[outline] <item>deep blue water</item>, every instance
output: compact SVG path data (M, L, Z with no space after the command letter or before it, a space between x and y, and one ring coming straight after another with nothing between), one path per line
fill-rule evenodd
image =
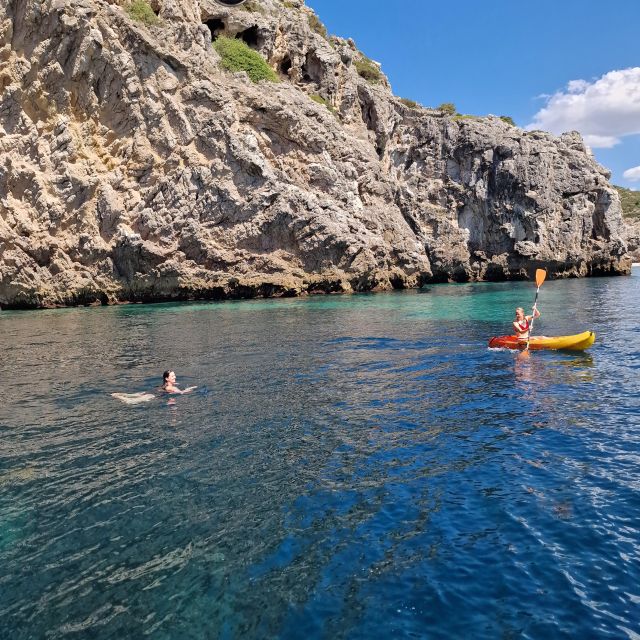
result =
M597 344L587 353L536 352L527 360L485 346L489 336L509 332L514 306L532 304L532 284L439 285L420 292L265 301L140 306L0 313L0 372L4 394L0 411L0 638L184 639L225 638L640 638L640 326L640 270L633 277L547 282L541 290L539 331L551 336L595 329ZM135 406L119 403L109 393L153 390L168 367L177 371L179 383L200 385L192 395Z

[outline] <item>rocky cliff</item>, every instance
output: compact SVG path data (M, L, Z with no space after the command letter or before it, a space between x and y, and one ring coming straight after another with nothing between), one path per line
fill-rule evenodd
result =
M326 36L313 13L301 1L257 0L240 8L227 9L210 0L151 0L157 22L146 25L131 18L126 3L113 0L5 0L0 9L0 306L4 308L172 299L241 297L411 287L431 281L523 278L543 264L557 277L629 272L619 200L606 171L587 153L578 133L556 137L543 132L526 132L496 118L457 118L440 111L408 106L395 97L377 66L360 55L352 41ZM252 83L245 73L226 72L211 42L222 36L238 38L263 55L281 81Z
M626 227L626 232L623 236L627 243L629 255L634 262L640 263L640 219L625 219Z
M635 262L640 262L640 192L631 190L618 186L613 185L620 197L621 204L625 226L625 233L622 234L626 241L629 253L632 258Z

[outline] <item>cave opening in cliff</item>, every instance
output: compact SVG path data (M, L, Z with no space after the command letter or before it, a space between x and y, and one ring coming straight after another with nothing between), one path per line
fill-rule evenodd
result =
M320 85L323 75L322 63L314 51L310 51L307 55L304 63L302 67L302 79L306 82L314 82Z
M243 40L249 47L255 49L259 48L260 40L257 26L253 26L237 34L235 38Z
M280 71L283 75L288 76L290 70L291 70L292 66L292 62L289 56L285 56L285 57L281 62L279 66Z
M360 99L360 104L362 119L366 127L371 131L376 131L376 116L375 107L374 103L368 100L364 100Z
M214 42L220 34L225 31L226 27L225 23L221 19L216 18L212 18L203 22L208 28L211 35L211 41Z

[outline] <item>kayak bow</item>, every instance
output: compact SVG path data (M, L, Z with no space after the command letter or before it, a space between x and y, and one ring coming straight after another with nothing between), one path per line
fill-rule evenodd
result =
M531 336L528 349L533 350L550 349L585 350L594 344L595 340L595 332L587 331L579 334L568 336L549 337L539 336ZM516 336L501 336L491 338L489 342L489 348L525 349L527 345L527 340L520 339Z

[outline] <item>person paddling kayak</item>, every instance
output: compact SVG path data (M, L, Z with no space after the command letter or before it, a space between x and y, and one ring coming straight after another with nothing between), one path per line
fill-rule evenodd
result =
M513 324L515 335L492 337L489 341L489 348L494 349L507 348L522 351L518 357L528 357L529 350L550 349L557 349L582 351L593 345L595 341L595 333L587 331L577 335L549 337L538 335L531 335L534 320L540 316L537 305L539 291L546 279L547 273L545 269L535 269L536 295L533 307L533 314L529 316L525 315L524 309L520 307L516 309L516 318Z
M540 317L540 313L535 306L533 310L533 315L526 316L523 308L519 307L516 310L516 319L513 323L517 338L520 340L527 340L529 337L529 332L531 325L533 319Z

